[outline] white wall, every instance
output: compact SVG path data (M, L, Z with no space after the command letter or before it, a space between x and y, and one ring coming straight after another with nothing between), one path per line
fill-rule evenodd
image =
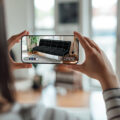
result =
M32 25L33 21L33 17L32 15L34 14L31 14L33 11L31 1L34 1L32 0L5 0L5 12L6 22L7 34L8 38L13 35L21 32L24 30L29 30L31 33L33 30L33 23ZM18 63L19 62L21 62L21 45L19 44L17 44L13 49L16 55ZM29 75L29 71L27 70L20 70L15 72L17 77L27 77Z

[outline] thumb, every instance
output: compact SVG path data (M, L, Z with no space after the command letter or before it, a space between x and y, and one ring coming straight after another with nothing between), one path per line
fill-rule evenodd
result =
M14 69L21 69L32 68L32 64L28 64L20 63L14 63Z
M77 71L82 72L84 72L85 69L84 64L80 64L82 65L68 65L67 68Z

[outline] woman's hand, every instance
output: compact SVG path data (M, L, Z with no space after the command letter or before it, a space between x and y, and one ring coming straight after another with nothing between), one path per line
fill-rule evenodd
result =
M83 73L92 78L99 80L103 88L103 90L109 89L112 88L116 88L120 87L119 81L118 80L116 74L115 74L111 64L108 59L104 53L98 46L95 42L86 37L81 36L79 33L75 32L75 38L76 36L79 40L85 51L86 58L83 64L79 65L71 65L67 67L74 69L73 70L79 71Z
M15 44L20 42L22 36L27 35L30 33L27 31L25 31L21 33L13 36L8 40L8 51L9 49L8 53L9 51L8 55L9 53L9 57L11 65L11 66L13 70L18 69L30 68L33 66L30 64L17 63L11 58L10 53L10 51Z

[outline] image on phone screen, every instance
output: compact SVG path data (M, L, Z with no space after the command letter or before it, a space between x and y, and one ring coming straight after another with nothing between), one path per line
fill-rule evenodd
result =
M76 39L74 35L61 35L57 36L43 35L30 35L26 36L23 36L21 41L21 45L22 61L25 63L30 63L47 64L77 64L79 60L79 42L77 38Z

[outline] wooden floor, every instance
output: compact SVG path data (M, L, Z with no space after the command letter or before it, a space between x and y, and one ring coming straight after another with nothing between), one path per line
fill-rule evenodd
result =
M17 91L17 100L19 103L26 104L30 104L28 103L32 104L35 104L37 102L41 95L41 90L36 91L30 90L28 91L23 91L25 92L21 91Z
M88 107L89 105L89 98L90 94L86 92L80 91L76 91L72 92L69 92L67 95L63 96L57 95L57 102L58 106L63 107Z
M55 97L56 102L56 106L63 107L76 107L74 108L79 107L87 107L89 106L89 102L90 98L88 97L90 97L90 93L86 92L79 90L81 91L77 90L79 91L68 92L66 95L62 96L64 95L56 95L56 99ZM42 99L43 96L41 95L44 90L43 91L41 90L36 91L30 90L31 91L20 92L22 91L17 91L17 101L20 103L26 104L27 103L35 104L38 100ZM49 96L47 96L43 99L50 99L51 99L52 95L48 97ZM46 96L48 94L46 92ZM46 91L48 92L50 91Z

